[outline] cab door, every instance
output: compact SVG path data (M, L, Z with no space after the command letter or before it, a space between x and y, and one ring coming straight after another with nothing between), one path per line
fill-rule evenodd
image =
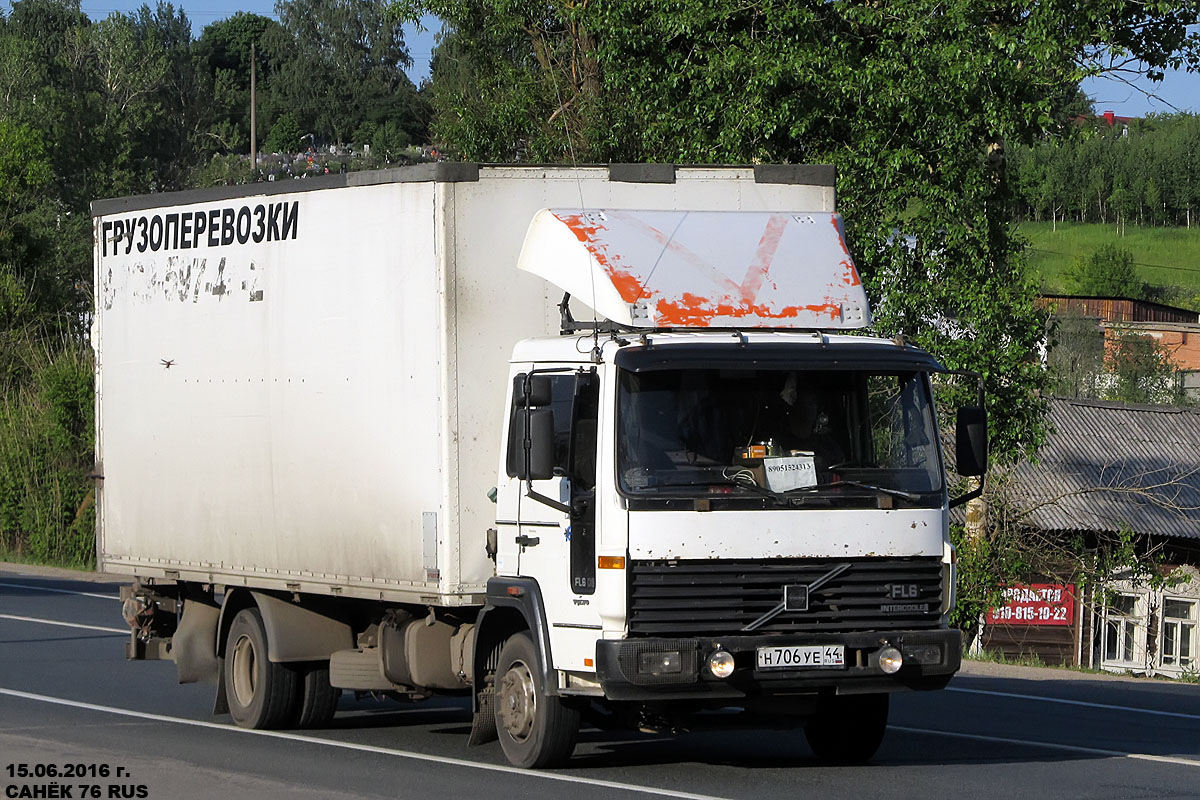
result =
M572 369L568 371L541 372L536 370L516 378L547 381L550 389L530 392L530 397L549 402L539 407L552 413L553 476L525 482L519 494L515 538L518 575L535 579L540 587L551 634L552 652L557 669L585 669L584 658L591 660L600 625L599 615L590 602L595 590L596 503L595 498L599 380L594 370ZM517 441L525 427L517 419L511 420L510 452L523 459L523 442ZM513 415L526 413L524 406L514 407Z

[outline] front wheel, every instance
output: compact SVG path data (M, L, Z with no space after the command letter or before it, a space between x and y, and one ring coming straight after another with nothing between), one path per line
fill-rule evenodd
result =
M871 759L879 748L886 730L889 707L888 694L868 694L830 697L822 700L816 713L805 725L805 736L812 750L821 760L841 764L863 763Z
M564 704L560 697L546 695L534 645L527 634L519 633L509 638L501 649L496 676L495 714L497 734L506 757L512 765L525 768L538 768L556 765L568 760L574 749L580 724L579 711Z

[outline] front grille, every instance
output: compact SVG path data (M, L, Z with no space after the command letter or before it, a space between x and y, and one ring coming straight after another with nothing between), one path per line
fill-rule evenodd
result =
M808 611L784 611L751 633L843 632L935 628L940 624L942 601L942 561L937 558L859 558L855 559L808 559L632 561L630 566L629 627L631 635L686 637L726 636L738 633L782 602L785 585L810 585L839 565L850 564L850 568L810 593ZM924 611L911 608L924 605Z

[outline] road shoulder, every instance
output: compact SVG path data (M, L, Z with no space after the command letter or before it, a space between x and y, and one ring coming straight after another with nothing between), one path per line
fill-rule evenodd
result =
M81 570L21 563L0 561L0 574L11 576L47 577L50 578L98 583L121 584L132 582L131 576L123 575L106 574L88 570Z

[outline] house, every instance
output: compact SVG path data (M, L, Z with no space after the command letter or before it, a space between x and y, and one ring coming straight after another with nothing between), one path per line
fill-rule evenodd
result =
M1160 571L1184 580L1156 587L1120 574L1103 589L1082 585L1067 563L1058 575L1031 576L1031 590L1018 592L1008 605L1015 613L992 614L982 636L983 647L1011 654L1036 654L1048 662L1175 677L1200 670L1200 410L1188 408L1126 405L1092 400L1050 399L1050 435L1036 462L1026 461L996 479L1012 523L1051 542L1078 542L1086 546L1130 532L1155 549L1161 559Z
M1194 311L1144 300L1131 298L1064 295L1041 295L1036 304L1054 315L1092 317L1104 322L1126 324L1159 323L1200 324L1200 314Z
M1133 333L1151 338L1158 342L1179 371L1184 391L1194 399L1200 399L1200 314L1194 311L1138 299L1090 296L1044 295L1037 300L1038 306L1057 316L1073 316L1096 320L1096 336L1102 336L1106 347L1110 347L1117 336Z
M1141 119L1136 117L1119 116L1109 109L1100 115L1081 115L1073 117L1072 121L1076 126L1097 125L1102 120L1111 128L1119 129L1121 136L1128 136L1130 126Z

